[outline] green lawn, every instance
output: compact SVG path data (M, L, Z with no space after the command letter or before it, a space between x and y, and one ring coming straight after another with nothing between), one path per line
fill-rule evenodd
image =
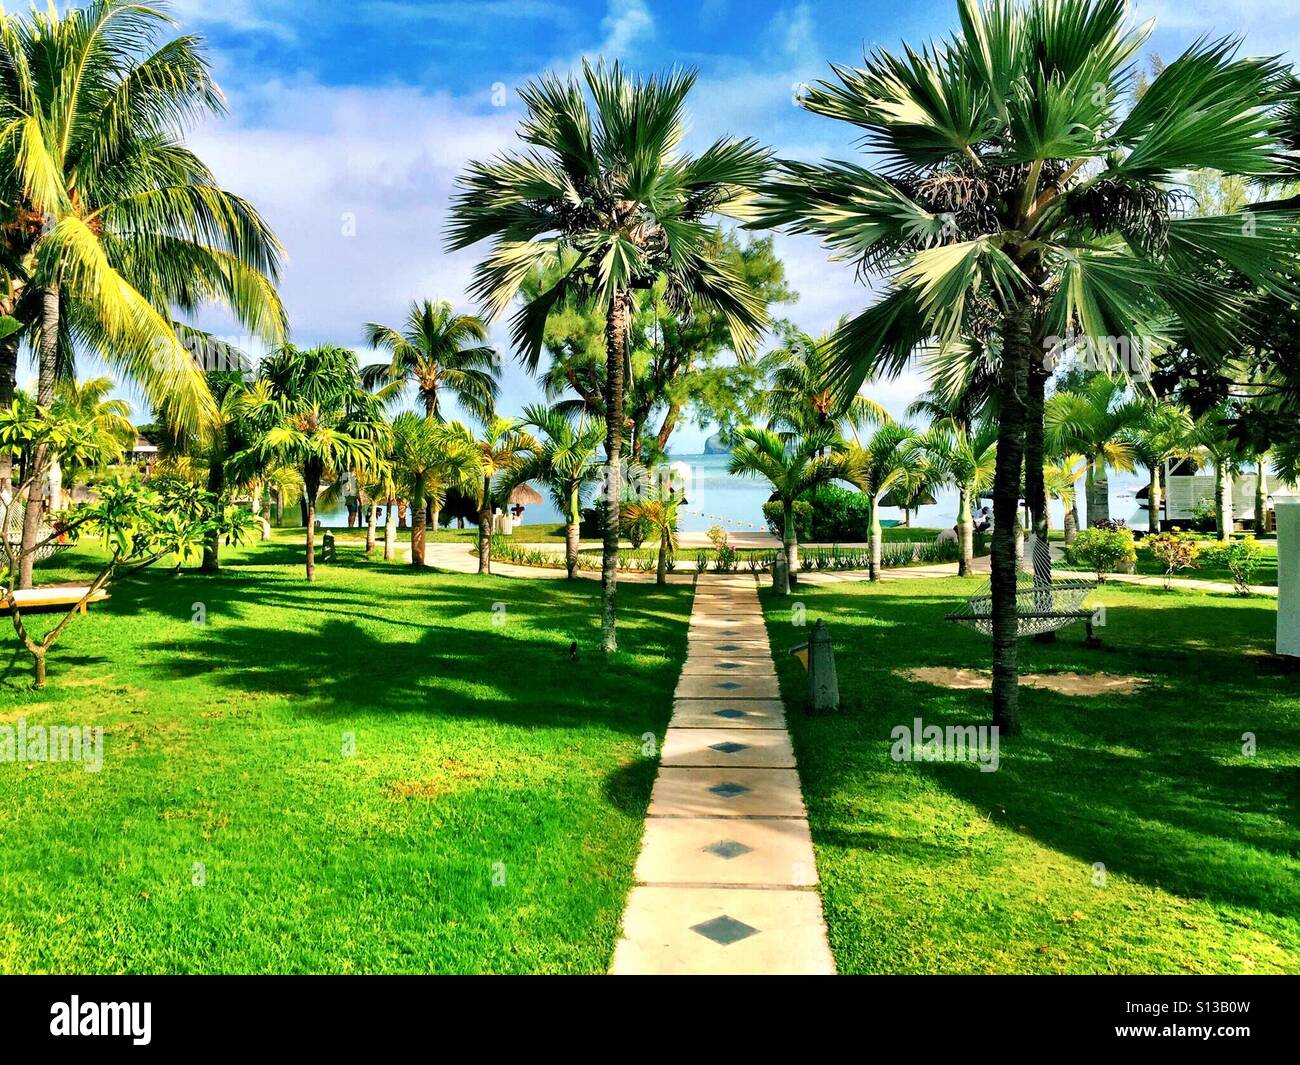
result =
M1278 579L1277 549L1274 543L1262 543L1263 553L1259 565L1251 579L1251 585L1262 587L1276 587ZM1194 568L1177 572L1174 578L1202 580L1233 584L1233 576L1226 566L1198 562ZM1138 550L1135 572L1164 578L1164 567L1146 551ZM1087 567L1071 566L1062 561L1060 567L1066 569L1087 569Z
M1069 697L1027 688L1022 694L1024 735L1002 741L999 771L982 773L974 765L890 760L890 730L920 715L927 725L987 722L988 695L920 684L896 676L895 667L983 665L988 661L988 640L942 619L977 583L949 580L799 589L809 624L824 615L833 631L844 708L838 716L808 719L800 709L805 673L784 651L807 638L807 628L791 628L789 603L764 596L811 821L832 945L841 972L904 972L1300 972L1300 677L1257 674L1257 664L1272 649L1274 601L1111 585L1097 596L1106 606L1105 651L1086 651L1078 628L1064 630L1054 646L1022 642L1025 670L1099 672L1151 678L1147 689L1128 696ZM1241 752L1246 731L1258 737L1253 758ZM1093 886L1094 862L1106 866L1105 886Z
M8 658L0 690L0 723L102 724L106 731L103 770L92 774L71 763L0 764L0 972L601 972L609 965L656 765L641 753L643 733L663 733L684 651L690 588L620 587L620 654L605 666L599 658L597 584L452 576L366 561L350 546L308 586L301 576L301 548L277 541L229 554L218 578L153 572L115 589L112 600L76 622L51 654L49 689L31 691L27 655ZM87 559L72 551L42 579L73 578ZM199 602L206 604L207 625L190 622ZM206 866L206 884L193 886L195 862ZM355 737L355 756L343 755L349 733Z

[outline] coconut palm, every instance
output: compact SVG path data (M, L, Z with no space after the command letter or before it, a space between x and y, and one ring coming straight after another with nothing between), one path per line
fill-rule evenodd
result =
M858 392L846 398L837 394L831 368L831 335L814 338L801 331L795 331L785 346L772 352L767 358L773 365L770 387L765 398L770 427L797 435L827 428L843 433L892 421L891 417L883 406Z
M129 417L130 405L123 400L107 398L115 385L109 377L98 377L81 382L70 378L57 381L53 409L56 414L90 427L96 439L101 460L106 463L120 462L127 449L134 444L136 433ZM71 488L78 470L77 466L64 464L64 488Z
M552 311L576 304L598 307L605 317L605 373L603 379L607 464L602 575L602 649L616 650L616 592L624 428L624 391L629 355L628 330L639 296L664 278L669 305L681 314L699 306L725 317L734 350L743 358L754 350L767 317L762 301L722 258L716 215L743 216L770 157L753 140L720 139L693 158L679 151L686 126L684 104L696 77L688 71L647 78L630 78L619 65L584 63L582 82L546 76L520 91L527 113L519 132L530 151L470 164L453 201L448 247L460 250L492 237L494 247L477 268L473 289L489 320L506 311L529 272L563 262L565 269L555 282L528 300L512 319L512 338L519 357L535 372L542 353L546 320Z
M1058 391L1045 402L1044 413L1046 449L1050 455L1080 454L1088 459L1085 494L1087 526L1110 518L1108 470L1131 472L1135 465L1133 434L1146 421L1147 413L1143 403L1128 397L1128 386L1122 378L1098 374L1086 381L1079 391Z
M895 423L882 426L864 443L851 446L846 454L847 478L867 496L871 504L870 549L870 580L879 580L883 549L883 533L879 514L883 499L889 492L897 492L905 498L922 485L930 472L922 437L910 426Z
M676 551L678 543L677 535L678 511L684 498L669 490L657 496L626 503L623 509L623 518L630 523L643 523L648 530L656 535L658 546L656 570L656 584L666 585L668 555Z
M1067 545L1073 542L1078 529L1077 512L1077 484L1085 476L1090 464L1087 459L1079 455L1064 455L1059 461L1046 464L1044 470L1044 486L1049 498L1061 502L1064 509L1063 527L1064 541Z
M973 501L992 486L996 467L997 427L995 422L983 421L973 427L954 418L935 421L921 439L920 445L930 463L929 476L938 484L950 483L958 490L959 504L958 520L959 562L959 576L969 576L973 572L974 542Z
M798 570L798 542L794 519L794 504L818 486L845 476L842 439L833 429L823 428L802 436L788 438L770 429L747 426L737 430L728 466L730 475L762 478L768 481L774 497L782 506L783 540L790 579L796 581Z
M1153 400L1144 404L1144 414L1141 420L1125 434L1130 445L1135 463L1149 470L1149 531L1158 533L1160 526L1160 513L1163 490L1161 480L1161 469L1168 461L1192 457L1195 445L1192 438L1194 425L1190 412L1183 406L1165 401Z
M480 435L474 439L473 445L477 464L475 493L478 510L478 529L479 573L491 573L491 544L493 513L493 483L499 476L503 483L509 483L517 467L539 449L538 442L525 430L522 421L493 414L482 422Z
M1216 529L1220 540L1229 541L1235 525L1233 494L1233 480L1241 471L1243 459L1240 441L1231 434L1231 412L1225 404L1210 409L1195 420L1188 441L1195 449L1199 458L1213 467L1215 479L1215 505Z
M315 511L322 484L351 469L371 470L385 453L392 436L374 397L362 388L354 354L345 348L326 346L303 350L288 344L262 361L257 380L240 400L237 409L250 439L249 445L231 459L231 467L239 475L273 466L293 467L306 503L306 577L315 580Z
M179 429L192 434L211 425L216 411L187 334L172 321L173 312L190 313L211 300L226 305L247 328L274 344L286 335L285 314L274 289L281 248L265 222L244 200L220 188L210 171L181 141L182 130L193 120L223 111L224 103L195 37L165 38L173 23L163 12L129 0L94 0L83 7L0 16L0 174L0 197L7 201L3 259L9 264L8 297L16 316L26 322L39 358L37 401L48 408L60 368L69 366L74 342L91 346L121 373L136 382L156 406L166 401ZM40 516L40 505L29 507L23 541L32 542ZM43 469L46 449L38 445L32 460ZM21 584L30 585L30 556L26 556Z
M426 500L432 500L434 512L440 510L449 488L473 491L480 475L479 455L474 438L467 428L459 422L442 424L408 411L398 414L392 424L392 461L395 479L401 495L409 501L412 519L411 544L411 565L418 568L425 566Z
M852 395L869 375L900 371L920 344L945 347L966 337L986 338L998 350L1000 379L999 427L992 554L993 703L995 723L1013 733L1018 723L1015 523L1023 466L1035 524L1046 523L1041 412L1054 337L1156 339L1159 321L1202 357L1218 357L1230 349L1241 300L1196 267L1220 259L1266 288L1289 290L1300 241L1295 210L1261 212L1264 239L1244 238L1241 217L1178 218L1171 208L1176 182L1187 171L1206 167L1250 177L1274 173L1283 144L1286 66L1277 60L1237 59L1235 42L1200 40L1161 70L1137 96L1134 63L1151 30L1129 23L1127 0L958 0L959 32L919 51L870 53L860 68L841 66L799 98L813 112L850 123L862 132L872 166L786 162L769 186L757 223L820 236L837 256L886 281L880 301L836 330L832 344L840 394Z
M564 514L566 527L566 567L570 580L577 577L581 510L586 494L598 484L602 471L599 452L606 431L603 419L593 419L580 412L576 418L567 415L562 408L531 404L523 411L524 425L538 432L538 445L512 472L503 488L506 494L516 486L528 481L537 481L547 487L557 508Z
M412 303L403 331L371 322L366 329L369 346L389 352L390 362L367 365L362 370L362 381L386 400L400 393L413 383L428 419L443 421L442 398L449 393L467 414L480 419L492 409L498 392L499 365L496 351L486 344L488 327L476 316L456 313L448 301Z

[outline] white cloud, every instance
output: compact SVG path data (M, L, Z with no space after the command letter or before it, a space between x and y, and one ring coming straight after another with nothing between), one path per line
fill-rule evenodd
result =
M654 36L654 19L643 0L609 0L608 11L601 24L602 31L605 35L598 53L612 57L623 57L632 45Z
M275 10L281 6L278 0L222 0L220 4L207 0L172 0L169 8L172 15L184 27L222 26L243 33L266 33L287 41L296 40L296 34L289 24L268 14L267 9Z

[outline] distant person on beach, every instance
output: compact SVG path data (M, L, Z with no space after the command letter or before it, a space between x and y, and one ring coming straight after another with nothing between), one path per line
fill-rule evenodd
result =
M356 475L349 470L343 477L343 491L347 513L347 524L350 529L357 525L359 518L359 493Z

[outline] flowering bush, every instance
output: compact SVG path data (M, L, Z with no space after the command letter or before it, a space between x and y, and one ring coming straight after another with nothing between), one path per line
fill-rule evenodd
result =
M1095 526L1079 532L1069 549L1069 560L1087 565L1094 570L1100 583L1104 583L1107 574L1113 572L1123 564L1133 564L1137 560L1132 532L1126 528L1106 528Z
M1147 534L1142 543L1145 549L1149 550L1153 558L1165 568L1165 588L1169 589L1172 576L1175 572L1193 568L1200 553L1200 543L1193 535L1175 530L1168 532Z

